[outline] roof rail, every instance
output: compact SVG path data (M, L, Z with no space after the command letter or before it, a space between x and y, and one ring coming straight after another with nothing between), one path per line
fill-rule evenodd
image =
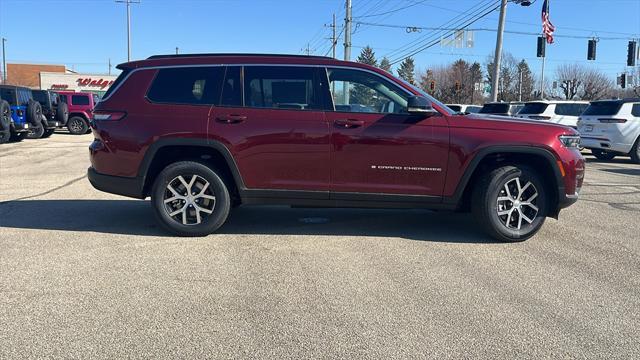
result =
M267 57L290 57L311 58L330 59L334 59L326 56L307 55L287 54L269 54L247 53L192 53L190 54L174 54L156 55L152 55L146 59L157 59L174 58L197 57L211 57L228 56L232 56Z

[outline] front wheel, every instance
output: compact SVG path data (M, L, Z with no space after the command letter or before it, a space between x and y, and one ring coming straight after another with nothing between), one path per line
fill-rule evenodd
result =
M44 124L40 122L39 126L35 127L30 127L27 132L27 139L38 139L42 138L45 132Z
M77 116L73 116L75 117L72 117L68 120L67 127L70 133L74 135L81 135L86 133L89 129L89 127L84 118Z
M630 155L632 162L634 162L636 164L640 164L640 135L636 140L634 145L631 151Z
M596 149L592 149L591 151L592 153L598 160L607 161L614 159L616 156L616 154L612 152L604 150Z
M219 175L209 167L201 163L189 161L182 161L167 166L158 176L154 183L151 194L151 201L155 215L161 225L174 234L181 236L205 236L214 232L226 221L230 210L230 196L226 185Z
M506 242L515 242L527 240L538 232L545 220L547 212L547 197L544 184L533 169L520 165L500 167L483 175L475 187L472 197L472 210L474 217L481 227L490 235L496 239Z

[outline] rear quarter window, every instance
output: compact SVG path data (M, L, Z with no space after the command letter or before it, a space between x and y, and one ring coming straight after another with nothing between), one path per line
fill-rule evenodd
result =
M508 113L509 111L510 105L508 104L485 104L479 112L480 113L492 114L497 113Z
M544 112L547 108L549 104L541 103L529 103L524 105L524 107L520 110L519 114L540 114Z
M147 98L153 102L163 103L184 104L216 104L220 101L222 82L224 75L224 67L220 66L208 67L191 67L159 69L151 85L147 94Z
M120 74L112 84L107 90L103 96L103 98L105 98L109 97L124 80L128 75L131 71L132 70L125 70L120 73Z
M73 105L90 105L90 101L88 96L84 95L72 95L72 99L71 100Z
M588 116L613 115L616 115L619 111L623 103L619 101L598 101L590 104L588 108L584 111L583 115Z
M586 104L556 104L555 114L559 115L572 116L578 116L582 114L585 109L588 105Z
M640 117L640 103L636 103L638 104L634 104L632 108L632 115L635 117Z

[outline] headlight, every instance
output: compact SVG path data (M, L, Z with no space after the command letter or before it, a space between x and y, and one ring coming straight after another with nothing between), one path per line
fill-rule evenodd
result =
M580 146L580 136L576 135L562 135L558 137L560 141L565 147L570 148L579 148Z

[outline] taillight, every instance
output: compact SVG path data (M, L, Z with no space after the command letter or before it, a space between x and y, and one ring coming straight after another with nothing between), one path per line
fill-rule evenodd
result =
M549 120L552 118L549 116L540 116L537 115L533 116L529 116L530 119L541 120Z
M118 111L109 111L101 110L99 111L94 111L93 114L93 120L98 121L116 121L121 120L126 116L126 112Z
M628 120L625 119L615 118L598 118L599 122L604 123L624 123Z

